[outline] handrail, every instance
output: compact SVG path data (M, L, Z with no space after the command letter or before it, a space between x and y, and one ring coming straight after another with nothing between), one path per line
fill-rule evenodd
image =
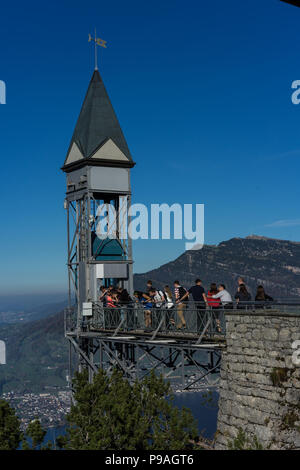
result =
M277 301L264 301L233 302L229 305L222 305L218 308L211 306L207 306L203 303L188 301L182 310L177 304L172 308L166 308L165 304L158 308L146 308L140 303L127 304L113 308L105 308L101 302L93 302L93 314L89 317L82 317L80 322L79 335L81 330L86 332L99 331L105 334L116 336L120 331L132 334L146 334L152 341L158 336L177 338L185 337L196 340L196 344L200 344L204 340L216 340L225 336L225 314L231 313L240 314L259 314L262 310L271 315L274 310L290 314L300 314L300 301L295 299L291 302ZM78 331L75 309L67 308L65 312L65 333Z

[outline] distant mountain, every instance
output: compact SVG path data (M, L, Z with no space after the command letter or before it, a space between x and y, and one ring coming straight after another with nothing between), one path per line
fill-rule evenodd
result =
M67 292L61 292L41 293L37 294L32 293L24 294L18 294L17 292L12 294L0 294L0 311L22 311L26 312L35 311L41 307L53 303L53 299L55 299L55 303L62 302L67 302Z
M44 319L23 324L7 325L0 327L0 339L6 341L7 351L7 365L0 365L0 394L6 391L12 390L16 392L40 392L66 386L66 370L68 361L67 342L64 337L63 312L57 314Z
M19 322L23 323L30 322L44 318L52 315L59 311L63 310L67 304L67 300L64 301L42 305L37 306L26 309L16 310L0 311L0 324L9 324L13 323L15 324Z
M255 294L257 285L263 284L267 292L275 298L300 297L300 242L296 242L274 239L252 235L245 238L234 238L216 245L205 245L202 250L187 251L176 259L158 268L143 274L135 274L134 279L134 288L140 290L144 290L147 280L151 279L156 287L162 287L166 284L172 286L174 280L178 279L184 287L190 287L198 277L202 279L205 288L207 289L211 282L224 283L230 292L234 294L236 290L238 276L243 277L252 294Z

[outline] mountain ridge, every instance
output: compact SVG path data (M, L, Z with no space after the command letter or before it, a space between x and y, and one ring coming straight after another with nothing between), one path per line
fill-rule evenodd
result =
M158 268L142 273L134 275L134 283L135 289L144 290L147 280L151 279L157 287L162 287L166 284L172 286L174 280L178 279L186 287L191 286L196 278L201 278L205 288L208 288L211 282L224 283L233 294L236 290L238 277L242 276L253 295L255 295L257 285L263 284L270 295L276 298L283 298L300 297L300 242L270 238L256 235L250 235L244 238L236 237L221 242L217 245L204 245L201 250L190 250L183 253L174 260L164 264Z
M0 394L4 392L12 390L22 393L47 391L66 387L66 379L68 359L68 353L67 342L64 336L64 319L63 311L48 317L30 322L5 325L0 325L0 339L5 341L7 349L7 364L0 366Z

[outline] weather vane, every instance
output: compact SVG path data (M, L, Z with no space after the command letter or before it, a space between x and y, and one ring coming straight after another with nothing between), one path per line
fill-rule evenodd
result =
M90 33L89 36L88 42L94 41L95 53L95 70L99 69L98 68L97 59L97 46L101 46L102 47L107 48L107 42L100 38L97 38L97 37L96 28L95 31L95 35L94 39Z

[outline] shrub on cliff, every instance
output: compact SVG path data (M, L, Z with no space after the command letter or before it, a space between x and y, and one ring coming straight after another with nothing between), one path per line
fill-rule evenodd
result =
M259 442L257 436L252 437L254 438L249 438L241 428L240 428L237 435L233 440L228 443L228 446L229 450L263 450L262 446Z

